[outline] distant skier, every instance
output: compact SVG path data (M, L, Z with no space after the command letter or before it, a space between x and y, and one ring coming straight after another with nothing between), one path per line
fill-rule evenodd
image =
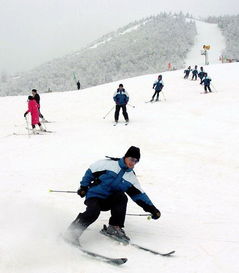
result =
M114 94L113 98L116 104L115 112L114 116L115 120L116 125L117 123L119 118L119 114L121 107L122 109L124 118L125 118L126 123L130 122L129 121L129 119L126 106L129 100L129 96L128 92L124 89L123 84L119 84L119 87Z
M200 73L199 71L198 76L200 79L200 84L202 84L202 81L205 75L205 73L202 66L201 68L200 66Z
M36 132L35 125L37 124L40 128L41 131L45 131L40 122L39 121L39 106L37 102L36 101L33 96L29 96L28 99L28 109L24 114L25 119L26 117L26 116L30 111L31 115L31 122L32 128L34 135Z
M192 71L192 80L197 80L198 73L197 66L196 64L195 67Z
M191 71L191 66L188 67L188 68L184 70L184 75L185 73L184 79L188 79L189 75Z
M204 88L205 92L203 93L208 93L207 90L210 92L212 92L210 87L211 79L208 75L209 74L205 73L205 77L202 81L203 85L204 83Z
M81 85L79 79L76 84L77 84L77 89L80 90Z
M162 79L162 75L159 75L158 78L158 80L154 82L153 87L152 87L155 91L153 95L151 100L150 100L151 102L154 101L154 98L156 95L156 99L155 101L158 101L159 99L159 94L162 90L164 86L163 80Z
M40 111L40 95L38 94L36 89L32 89L32 93L33 97L36 101L39 107L38 109L39 111L39 117L43 120L41 121L46 122L45 118L43 116Z
M142 190L138 180L133 170L135 165L140 159L140 148L133 146L131 146L122 158L110 158L97 161L91 165L80 182L80 187L77 192L82 198L86 197L85 203L86 207L85 212L79 214L69 227L64 235L65 240L75 245L79 245L79 238L84 230L90 225L97 220L101 211L109 211L110 209L111 214L108 227L104 226L103 230L106 234L129 243L130 239L125 233L123 229L125 220L128 199L125 193L130 196L133 201L137 203L143 210L152 214L152 218L156 220L161 216L160 211L154 206L152 202L143 190Z

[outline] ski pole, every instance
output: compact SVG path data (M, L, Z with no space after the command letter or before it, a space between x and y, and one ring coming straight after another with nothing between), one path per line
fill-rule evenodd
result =
M213 88L215 92L219 92L218 91L211 83L211 85Z
M125 215L134 216L151 216L151 214L142 214L132 213L128 213Z
M147 220L151 220L152 219L152 215L150 214L139 214L129 213L125 215L132 216L147 216Z
M128 105L132 107L133 108L135 108L135 106L128 103Z
M47 132L47 129L43 118L41 121L41 122L43 125L44 130L46 130Z
M161 91L163 95L165 102L166 100L166 98L163 91Z
M109 115L108 114L114 109L114 105L107 113L103 118L103 119L107 118L105 117Z
M27 127L28 133L28 137L30 137L30 131L27 117L25 117L25 119Z
M57 190L53 190L49 189L49 192L54 192L67 193L77 193L77 191L71 191Z

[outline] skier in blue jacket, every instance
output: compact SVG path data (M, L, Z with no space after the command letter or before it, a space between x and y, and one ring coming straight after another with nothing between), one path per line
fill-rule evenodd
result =
M197 80L198 73L197 66L196 64L195 67L192 71L192 80L195 80L193 79Z
M200 84L202 84L202 81L205 76L206 73L204 72L203 67L200 67L200 73L199 71L198 76L200 79Z
M202 82L204 85L204 93L208 93L207 90L210 92L212 92L210 86L211 78L207 75L209 74L205 73L205 77L202 81Z
M115 113L114 115L115 121L116 124L118 122L120 109L122 108L124 118L125 118L126 123L130 122L129 121L129 119L126 106L129 100L129 95L125 89L124 90L123 84L119 84L119 87L114 94L113 98L116 104Z
M162 80L162 75L159 75L158 78L158 80L154 82L153 87L153 88L155 91L155 93L153 95L151 100L150 100L151 102L154 101L154 97L156 96L156 101L160 100L159 99L159 94L162 90L164 86L164 84Z
M79 244L79 238L83 231L99 217L101 211L111 211L111 216L109 220L109 226L104 229L106 233L121 240L128 241L130 240L123 230L124 225L128 199L125 193L130 196L132 200L138 204L144 211L152 213L152 219L158 219L161 215L159 210L155 207L150 199L142 189L136 176L133 170L134 166L140 159L140 149L134 146L130 146L123 158L109 158L98 161L92 164L86 172L80 183L80 187L77 192L82 198L85 197L86 211L78 215L66 232L65 239L71 243L75 244Z
M190 73L192 70L190 65L188 68L184 70L184 75L185 73L184 79L188 79Z

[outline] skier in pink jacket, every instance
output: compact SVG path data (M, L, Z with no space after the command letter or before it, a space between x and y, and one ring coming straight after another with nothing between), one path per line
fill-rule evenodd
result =
M35 125L37 124L40 128L41 131L45 131L40 122L39 121L39 106L35 99L34 100L33 96L29 96L28 99L28 109L24 114L25 119L26 117L26 116L30 111L31 115L31 123L33 131L33 133L36 133L36 130Z

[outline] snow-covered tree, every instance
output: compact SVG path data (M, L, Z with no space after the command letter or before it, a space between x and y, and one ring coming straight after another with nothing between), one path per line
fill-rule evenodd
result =
M82 88L88 87L126 78L144 74L161 72L167 70L169 62L176 68L183 68L186 55L193 45L196 32L195 22L188 21L182 13L174 14L161 13L161 14L133 22L123 27L112 33L105 35L91 44L86 48L82 50L54 60L23 74L17 79L11 80L9 84L2 89L2 95L6 94L9 90L12 94L24 94L33 88L37 89L41 92L45 92L49 88L54 91L63 91L76 89L76 83L73 75L75 74L77 79L80 79Z

